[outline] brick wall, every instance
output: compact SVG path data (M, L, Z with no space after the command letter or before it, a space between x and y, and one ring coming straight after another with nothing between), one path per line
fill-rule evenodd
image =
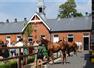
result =
M20 34L0 34L0 40L4 41L5 43L6 41L6 36L10 36L11 41L10 39L10 41L12 42L16 42L17 38L18 35L22 35Z

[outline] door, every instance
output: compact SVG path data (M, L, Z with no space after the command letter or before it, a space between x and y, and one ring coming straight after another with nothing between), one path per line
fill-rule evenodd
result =
M89 50L89 37L84 37L84 50Z

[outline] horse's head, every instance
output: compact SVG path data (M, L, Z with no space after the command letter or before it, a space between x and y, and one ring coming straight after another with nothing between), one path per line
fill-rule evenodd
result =
M64 41L60 40L59 39L58 44L62 45L64 43L62 42Z
M47 39L43 39L42 38L41 43L48 45L49 41Z

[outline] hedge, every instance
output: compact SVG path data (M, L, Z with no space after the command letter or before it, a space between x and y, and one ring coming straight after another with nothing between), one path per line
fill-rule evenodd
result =
M35 56L32 56L32 58L28 58L27 63L28 64L34 62L35 58Z
M7 61L6 63L2 62L0 62L0 68L17 68L17 62L15 61Z
M92 50L90 51L89 52L90 55L94 55L94 50Z
M91 63L94 63L94 58L91 58Z
M17 68L17 61L15 60L8 60L10 61L6 61L6 63L4 62L0 62L0 68ZM35 56L32 56L32 58L28 58L27 64L34 62Z

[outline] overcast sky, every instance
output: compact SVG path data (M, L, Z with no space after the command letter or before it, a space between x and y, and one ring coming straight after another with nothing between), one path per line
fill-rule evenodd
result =
M8 20L13 21L15 17L16 18L19 20L23 20L23 18L27 17L28 20L37 10L36 1L38 0L0 0L0 21L6 21L6 19L10 19ZM45 10L47 18L56 18L58 13L59 5L67 1L68 0L44 0L46 8ZM92 9L91 6L92 8L92 4L91 0L75 0L76 2L77 8L76 8L78 12L80 12L84 14L86 12L87 12L91 13Z

